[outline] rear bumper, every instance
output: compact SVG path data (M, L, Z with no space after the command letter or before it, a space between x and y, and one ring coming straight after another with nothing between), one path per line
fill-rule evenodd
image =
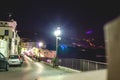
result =
M17 62L13 63L14 62L9 62L9 65L21 65L21 62Z

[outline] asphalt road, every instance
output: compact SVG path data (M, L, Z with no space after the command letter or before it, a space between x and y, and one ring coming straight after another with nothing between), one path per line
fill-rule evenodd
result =
M10 68L8 72L6 72L2 70L0 70L0 80L62 80L63 76L68 75L66 74L71 74L70 72L66 72L66 71L54 68L52 68L52 67L39 62L35 62L30 59L29 57L25 56L25 61L21 67L19 66L10 66Z
M107 73L106 72L108 71L104 70L92 71L86 72L82 72L78 73L65 71L60 69L52 68L52 67L39 62L35 62L30 59L31 58L25 57L25 61L23 65L21 67L19 66L14 66L10 67L9 71L7 72L0 70L0 80L104 80L108 79L106 77Z

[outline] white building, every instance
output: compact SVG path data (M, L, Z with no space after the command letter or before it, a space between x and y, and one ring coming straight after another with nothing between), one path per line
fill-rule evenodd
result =
M0 52L2 53L7 57L12 54L18 54L18 48L20 40L20 38L16 30L17 22L13 20L11 21L0 21ZM4 46L3 44L4 41Z

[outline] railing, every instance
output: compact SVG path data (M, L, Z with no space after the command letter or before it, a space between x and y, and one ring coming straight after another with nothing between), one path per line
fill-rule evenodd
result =
M59 65L62 66L74 69L82 71L88 71L93 70L106 69L107 67L107 63L99 62L87 60L81 59L60 59L59 62L60 62Z

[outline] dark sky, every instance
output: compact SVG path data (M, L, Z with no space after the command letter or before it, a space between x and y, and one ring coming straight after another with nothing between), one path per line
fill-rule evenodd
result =
M120 13L120 9L119 2L111 1L101 1L96 0L96 1L87 0L81 1L83 0L66 0L68 1L62 0L64 1L60 0L42 0L44 1L38 0L14 0L15 1L11 0L7 1L3 0L5 1L0 2L0 20L2 20L7 19L8 13L12 13L12 14L14 18L17 22L18 24L17 29L19 32L20 37L24 37L29 38L32 40L35 39L40 40L44 40L48 43L53 41L55 40L55 36L53 34L54 29L59 25L61 25L62 33L63 31L62 35L63 37L68 39L72 38L76 39L89 38L94 38L97 40L104 41L103 31L103 27L105 23L117 17ZM90 30L92 30L92 33L88 35L88 34L85 33Z

